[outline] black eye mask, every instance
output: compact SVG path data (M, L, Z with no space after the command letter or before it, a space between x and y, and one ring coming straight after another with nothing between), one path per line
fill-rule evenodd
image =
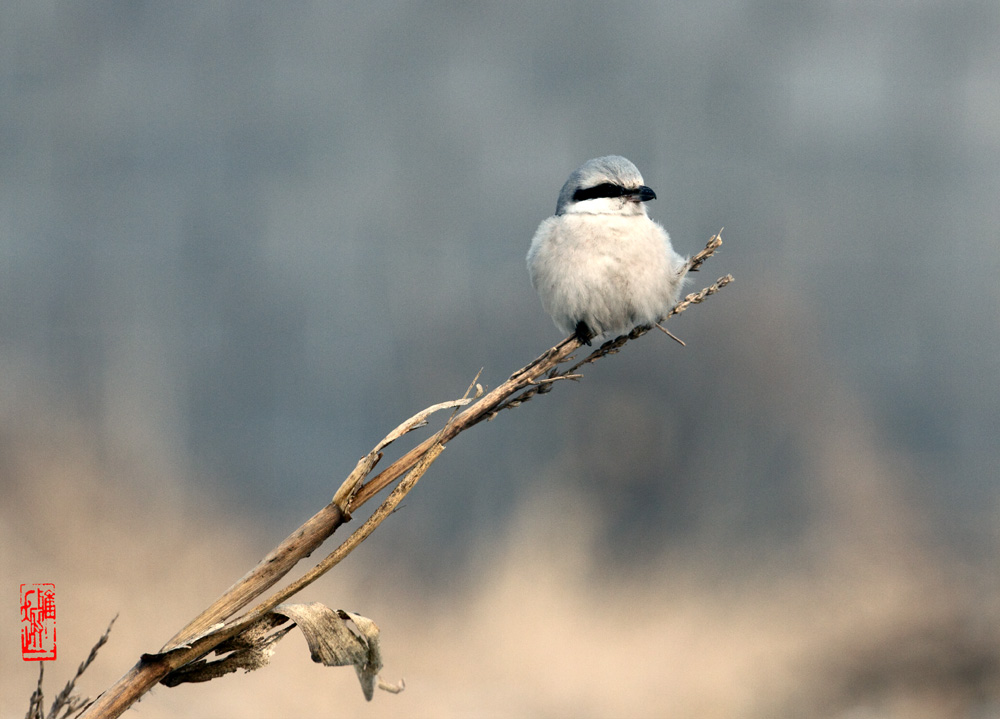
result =
M637 197L642 203L656 198L655 192L650 188L644 185L634 189L628 189L612 183L602 183L593 187L579 189L575 191L572 198L574 202L578 202L598 198L614 198L626 196Z

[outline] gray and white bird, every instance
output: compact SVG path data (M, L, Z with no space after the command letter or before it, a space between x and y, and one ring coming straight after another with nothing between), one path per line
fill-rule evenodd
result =
M587 345L596 336L623 334L640 325L652 325L664 317L677 302L684 281L686 259L675 252L663 227L648 217L645 203L657 197L653 190L645 185L637 166L624 157L613 155L589 160L569 176L559 195L555 214L542 222L534 235L527 257L528 272L546 311L562 331L574 334Z

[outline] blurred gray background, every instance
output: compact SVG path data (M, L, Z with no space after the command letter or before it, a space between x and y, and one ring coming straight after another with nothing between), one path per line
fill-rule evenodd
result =
M904 532L937 552L995 566L1000 413L1000 5L993 0L882 2L755 0L676 3L224 2L12 2L0 10L0 416L7 455L22 441L59 453L57 426L77 426L97 458L99 480L135 490L209 497L276 539L320 506L361 456L396 424L427 405L461 395L478 370L491 387L561 338L530 287L523 259L536 224L551 213L565 176L588 158L613 152L633 159L659 197L649 208L683 254L695 253L723 225L724 249L695 277L694 290L731 271L737 283L670 324L687 348L652 333L586 371L587 376L459 437L372 543L426 579L442 582L474 560L470 552L501 537L533 499L558 487L600 513L593 551L616 564L636 564L667 552L695 552L711 565L797 552L819 525L871 552L866 531ZM24 479L8 468L0 482L11 489Z

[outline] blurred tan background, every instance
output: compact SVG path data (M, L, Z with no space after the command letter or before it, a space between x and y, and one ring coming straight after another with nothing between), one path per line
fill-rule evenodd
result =
M660 198L649 207L681 252L694 253L723 225L725 246L695 281L703 285L730 271L737 283L670 324L688 347L650 334L545 396L457 438L387 524L303 598L371 616L382 629L386 681L406 680L406 691L365 704L352 670L314 666L297 633L282 641L269 668L200 685L156 689L133 710L147 717L399 716L468 717L1000 717L1000 608L997 603L1000 311L1000 9L994 2L800 3L765 0L672 7L657 3L509 3L493 6L373 1L353 9L330 3L66 4L13 2L0 11L0 572L9 602L0 627L0 718L24 716L37 668L20 660L15 596L22 581L57 584L59 660L46 666L46 693L54 697L116 612L119 622L79 689L93 696L164 641L330 497L357 459L398 423L427 405L460 395L479 369L491 387L560 338L528 283L523 254L569 172L589 157L618 152L634 160Z

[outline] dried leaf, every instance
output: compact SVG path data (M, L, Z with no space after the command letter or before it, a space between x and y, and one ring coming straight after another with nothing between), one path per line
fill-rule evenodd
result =
M161 680L162 684L170 687L185 683L191 683L208 681L242 669L247 672L255 670L267 665L274 653L274 645L295 627L291 625L276 632L268 634L273 628L286 621L286 617L269 614L250 626L238 635L220 644L212 652L218 656L226 655L221 659L213 661L201 659L185 665L173 671Z
M319 603L304 604L283 604L275 608L274 612L286 616L299 625L306 639L313 660L328 666L340 666L353 665L357 673L366 699L372 699L379 671L382 667L378 640L379 630L373 621L363 616L341 610L336 612ZM348 619L358 628L356 633L349 628Z
M173 671L160 682L167 686L175 686L182 683L208 681L242 669L249 672L268 664L274 652L274 645L296 626L300 628L307 642L313 661L329 666L354 666L367 701L372 700L375 686L396 694L403 689L403 684L394 685L379 681L378 674L382 666L379 644L379 630L375 622L364 616L342 610L334 611L320 603L305 604L282 604L239 634L218 645L213 651L224 658L213 661L199 659ZM289 620L294 623L273 633L274 628Z
M367 700L371 700L378 674L383 666L381 658L379 639L379 629L375 622L367 618L357 614L340 610L339 614L342 619L350 619L358 629L368 648L367 660L364 666L354 665Z

